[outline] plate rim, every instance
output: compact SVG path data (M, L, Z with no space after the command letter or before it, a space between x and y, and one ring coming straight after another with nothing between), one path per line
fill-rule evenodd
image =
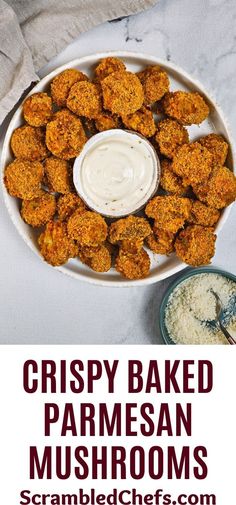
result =
M37 91L37 88L47 85L57 74L68 68L84 64L88 64L93 59L99 60L103 58L111 56L121 58L146 60L148 62L157 64L177 73L197 87L207 98L214 110L216 110L224 126L231 149L233 171L235 174L235 147L229 123L217 101L209 91L194 77L193 77L180 66L151 54L134 51L115 50L89 54L82 57L76 58L58 67L47 74L37 82L25 97L21 98L20 102L9 123L4 138L1 155L1 183L4 202L11 220L20 236L35 255L42 259L39 252L35 249L30 239L20 230L8 203L9 195L6 190L4 183L4 166L11 135L12 131L12 125L22 106L23 101L29 96ZM182 262L172 267L167 273L166 271L156 275L147 277L143 279L129 280L123 279L120 281L93 278L71 270L63 266L54 267L45 262L49 267L73 278L91 284L103 287L133 287L144 286L156 283L169 277L188 267ZM215 234L218 235L228 219L233 203L224 209L224 213Z

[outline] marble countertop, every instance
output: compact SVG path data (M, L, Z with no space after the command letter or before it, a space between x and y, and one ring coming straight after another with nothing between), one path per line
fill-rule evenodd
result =
M74 344L78 343L95 344L154 344L162 343L158 327L158 313L159 301L172 278L150 286L134 288L102 288L82 283L50 269L29 250L17 233L11 222L3 203L1 194L1 212L0 216L1 236L0 263L0 304L1 310L0 343L5 344ZM236 65L236 4L234 0L159 0L153 8L138 15L106 23L95 28L81 36L39 72L41 77L60 65L77 57L96 52L111 50L129 50L152 54L177 64L201 81L221 106L228 120L234 137L236 136L236 89L235 85ZM213 264L236 274L236 262L235 258L236 246L236 206L233 207L229 218L220 235Z

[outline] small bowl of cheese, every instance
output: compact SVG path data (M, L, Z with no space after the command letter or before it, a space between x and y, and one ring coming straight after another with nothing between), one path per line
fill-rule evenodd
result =
M217 268L211 267L201 267L203 268L188 269L186 273L175 281L168 289L163 299L160 309L159 321L161 334L166 344L199 345L223 345L228 344L227 340L215 322L216 316L216 301L213 291L219 295L223 308L223 321L224 325L232 336L236 337L236 276Z

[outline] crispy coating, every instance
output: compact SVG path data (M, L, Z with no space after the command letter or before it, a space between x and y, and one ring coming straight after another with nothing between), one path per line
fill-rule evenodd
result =
M220 217L220 211L212 207L209 207L197 200L192 202L192 207L190 216L188 219L188 223L193 224L198 224L198 225L214 227L218 221Z
M43 159L48 155L47 149L45 143L45 135L43 129L27 125L24 125L14 130L11 139L11 147L14 154L16 158L22 159L30 161L38 161Z
M124 252L125 251L128 252L132 254L136 254L138 252L142 249L144 243L144 239L142 238L136 238L132 240L123 240L120 242L120 246Z
M35 93L30 96L24 101L23 106L23 115L25 120L29 125L37 127L43 126L47 124L50 119L52 115L52 98L45 93L39 92L40 93Z
M144 240L151 232L151 228L148 221L144 218L131 215L127 217L120 219L114 222L110 225L109 234L109 241L113 244L119 243L121 241L135 241L138 239Z
M209 115L209 108L201 95L196 92L174 91L176 92L169 92L164 96L162 105L165 113L169 116L175 119L184 125L199 124Z
M96 118L100 113L102 109L101 100L99 92L96 85L88 81L82 81L74 84L70 90L67 100L67 107L73 112L78 115L86 117L90 119Z
M87 139L81 122L79 118L66 109L62 109L56 113L52 121L49 122L46 127L46 143L49 150L57 157L67 160L76 157L81 151Z
M82 212L87 208L81 198L77 195L73 193L67 193L63 195L60 195L57 201L57 209L58 217L61 221L65 221L66 220L73 214L75 210L79 210Z
M182 125L176 121L171 119L166 119L159 122L157 126L157 132L155 138L158 144L161 153L168 158L172 159L174 156L178 148L184 144L187 144L189 141L189 137L186 128Z
M68 161L51 156L51 157L47 158L45 162L45 172L48 183L49 189L52 191L64 194L70 192L71 188L71 168Z
M133 113L140 109L143 103L144 97L142 85L136 75L126 71L121 72L116 72L109 75L101 82L103 96L104 108L110 110L112 113L120 115L128 115Z
M126 116L122 116L122 120L126 128L136 131L143 135L145 137L151 137L155 134L156 128L152 112L151 110L143 106L141 109L132 114Z
M95 71L95 80L100 81L101 81L109 75L115 72L121 72L126 70L125 63L124 65L123 61L117 58L113 57L106 57L108 58L103 58L100 62L96 67L94 73Z
M118 116L116 115L112 115L108 112L102 111L95 120L95 125L97 130L100 132L112 129L119 128L120 126L120 120Z
M211 228L195 225L190 225L180 232L175 242L175 248L177 256L183 261L188 264L192 266L197 266L206 265L210 263L212 257L214 257L216 236L213 232Z
M192 202L187 198L182 198L178 196L166 195L168 196L157 196L150 200L146 207L145 211L148 217L154 218L156 227L157 227L172 233L176 233L179 229L183 227L190 214Z
M44 231L40 235L38 239L39 248L41 253L45 260L53 266L59 266L65 264L70 258L75 257L78 253L78 248L73 239L68 236L66 224L59 221L52 221L48 222Z
M66 106L66 102L69 92L71 88L76 82L83 81L87 81L88 77L83 73L78 70L74 69L66 69L54 78L51 83L51 93L53 101L56 105L61 106Z
M204 184L194 185L193 190L198 199L208 205L217 209L221 209L231 204L236 198L236 178L232 171L225 167L215 167L210 178Z
M167 74L160 66L154 65L156 66L150 66L145 69L137 74L137 75L141 82L143 87L144 93L144 102L147 106L161 99L164 95L164 94L168 92L169 88L169 79Z
M111 266L111 253L110 249L107 244L103 244L96 247L79 247L78 255L81 261L87 265L93 270L97 272L106 272L110 270Z
M177 175L173 172L172 165L171 161L165 159L161 161L161 172L160 185L164 190L168 192L176 195L183 196L188 191L189 187L188 185L184 183L182 178Z
M213 159L211 154L205 147L195 141L194 143L190 144L186 144L180 147L174 157L172 166L173 170L176 174L184 179L184 183L192 185L204 182L208 179L211 173L213 166Z
M68 230L69 236L78 241L79 246L88 246L95 247L102 244L106 240L108 228L106 223L103 217L98 214L94 212L88 211L81 213L80 209L74 212L70 217L68 221Z
M146 242L150 250L152 250L154 253L164 255L168 255L174 251L174 240L175 236L174 233L172 233L157 227L158 226L154 225L153 230L154 233L147 237Z
M39 162L31 162L24 160L15 160L7 166L5 170L4 179L5 185L10 195L22 199L31 200L35 198L40 196L42 192L41 187L41 182L43 178L44 172L43 165Z
M115 266L116 270L120 273L125 277L129 279L139 279L147 277L149 273L150 269L150 260L149 256L146 251L142 249L138 252L136 254L132 254L120 248L119 253L116 259Z
M218 135L213 133L208 135L207 135L199 139L198 142L210 151L213 157L214 164L219 165L224 165L225 162L227 157L229 145L228 144L221 135Z
M39 227L44 225L52 219L56 211L56 201L55 196L45 192L40 197L32 200L23 200L21 210L21 216L25 222L33 227Z

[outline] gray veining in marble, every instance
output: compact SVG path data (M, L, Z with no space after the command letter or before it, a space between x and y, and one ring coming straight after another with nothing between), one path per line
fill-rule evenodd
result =
M101 288L84 284L55 272L39 261L27 247L19 236L11 223L3 204L1 194L1 227L0 296L1 318L0 343L75 343L126 344L161 343L158 327L158 313L159 301L171 279L148 287L123 289ZM144 13L101 25L81 36L45 67L41 72L41 77L58 66L74 58L99 51L122 49L152 54L177 64L201 81L221 106L229 121L234 138L236 134L236 0L159 0L153 8ZM214 265L220 266L236 274L235 254L236 250L236 207L235 205L217 243L217 252L213 261Z

